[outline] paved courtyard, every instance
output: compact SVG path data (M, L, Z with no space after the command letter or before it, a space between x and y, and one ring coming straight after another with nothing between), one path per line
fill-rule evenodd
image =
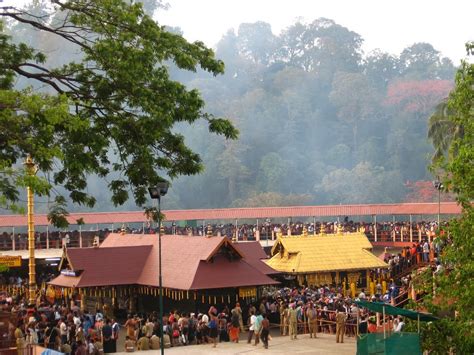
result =
M356 343L354 338L346 338L344 344L337 344L335 341L335 335L323 334L319 334L317 339L312 339L307 335L299 335L299 339L291 341L288 337L274 336L269 346L269 349L264 349L261 343L257 346L249 345L241 336L241 340L238 344L232 343L219 343L215 349L211 344L183 346L165 349L165 354L184 354L188 355L199 354L226 354L230 355L237 354L247 354L251 355L266 354L301 354L348 355L352 355L356 353ZM149 350L144 353L151 355L156 355L161 352L158 350ZM123 351L121 354L128 354Z

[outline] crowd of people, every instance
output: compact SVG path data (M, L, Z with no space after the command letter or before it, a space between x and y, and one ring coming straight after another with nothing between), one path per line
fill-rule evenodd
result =
M423 264L434 264L441 267L441 263L439 257L444 246L451 243L450 238L440 238L439 236L435 236L432 240L425 239L420 242L415 242L410 246L402 247L401 250L396 253L388 253L386 247L383 255L383 259L389 266L387 271L390 275L391 278L396 277L407 270L411 270L413 266Z
M435 236L439 224L435 221L405 222L396 221L371 223L367 222L355 222L347 218L331 222L304 222L276 223L266 222L258 224L206 224L193 227L189 226L183 227L172 223L165 224L162 228L163 233L173 235L188 235L201 236L211 234L215 236L226 236L230 238L236 237L240 240L256 240L258 234L261 240L270 239L278 234L289 235L302 235L305 229L307 234L318 234L322 232L329 234L336 233L340 229L345 232L352 232L363 231L371 241L375 241L375 233L378 241L410 241L410 234L412 240L432 240ZM84 246L88 247L92 246L97 238L101 241L111 232L118 232L125 231L132 234L151 233L158 233L158 228L151 224L140 225L118 225L116 229L84 230L73 230L65 232L58 231L48 232L37 232L35 238L35 245L36 249L55 248L60 248L66 245L70 247ZM27 233L11 233L3 232L0 236L0 250L20 250L27 249ZM446 226L448 222L442 222L442 226Z
M50 304L42 300L39 307L27 306L25 299L19 296L13 297L4 292L0 293L1 310L9 312L12 316L10 326L5 334L1 334L4 340L14 341L19 350L25 349L28 344L40 344L50 349L73 355L96 355L121 351L130 352L160 348L161 334L163 331L164 347L210 344L215 347L221 342L236 342L243 341L268 348L271 339L270 326L278 327L281 336L289 336L292 340L302 336L316 339L320 333L335 334L337 342L344 342L344 336L355 336L357 332L357 319L368 322L369 326L368 331L378 331L370 324L373 318L364 310L359 308L353 300L366 300L384 302L390 302L396 295L400 286L392 282L384 294L378 285L374 294L370 295L363 289L355 299L343 295L341 288L326 286L316 288L300 287L265 290L262 298L257 302L215 305L194 313L174 310L164 315L161 322L157 311L146 314L128 315L127 319L118 321L114 316L110 306L106 305L92 313L81 310L77 302L72 301L67 307L64 303Z
M15 343L18 349L24 349L29 344L40 344L50 349L73 355L96 355L121 351L129 352L159 348L162 335L164 347L210 344L215 347L221 342L236 342L243 341L268 348L271 341L270 326L278 327L281 336L288 336L293 340L303 335L316 339L320 333L336 334L336 342L344 342L344 336L354 336L358 333L377 332L379 319L356 305L355 300L365 300L392 303L402 294L407 296L411 280L410 272L414 265L435 265L432 270L436 273L444 271L438 258L444 245L449 242L449 236L428 235L395 253L384 252L383 258L389 266L387 279L392 279L387 287L382 287L380 279L373 288L359 292L355 297L350 297L339 287L332 286L289 288L266 290L258 303L209 305L194 312L181 312L177 310L167 313L161 320L156 311L148 314L131 314L125 319L117 319L115 313L105 306L90 313L80 309L78 301L67 305L60 299L53 305L43 297L37 301L37 307L27 305L25 294L0 291L0 309L11 314L9 326L0 336L0 342ZM300 224L289 225L292 234L320 232L329 233L337 232L341 225L336 223ZM0 284L26 288L27 280L17 275L4 276L0 275ZM367 234L374 225L345 221L344 232L364 229ZM221 235L235 232L235 226L215 226L210 230ZM239 231L243 238L252 238L252 226L243 225ZM390 224L390 233L402 233L407 224ZM403 319L395 318L393 322L393 331L402 331L404 324ZM190 233L171 225L165 232L169 234ZM285 225L272 225L273 231L285 234ZM46 281L54 275L39 273L39 283ZM430 223L422 226L427 232L437 228L437 224ZM139 230L128 230L132 233L144 232ZM108 234L104 230L103 237Z

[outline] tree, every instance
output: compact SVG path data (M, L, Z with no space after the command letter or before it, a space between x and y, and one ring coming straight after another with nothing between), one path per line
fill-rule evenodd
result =
M238 41L239 51L242 57L247 58L256 63L267 65L272 58L275 49L276 39L271 30L271 25L265 22L259 21L255 23L243 23L239 26L238 33Z
M4 138L0 143L1 194L9 201L17 201L19 179L32 186L36 193L49 195L54 185L63 185L72 202L93 206L96 200L87 193L87 176L93 174L110 179L108 186L115 205L123 204L131 194L137 205L143 206L147 199L147 187L163 180L198 173L202 170L201 157L186 146L183 136L175 132L174 127L179 122L191 124L202 118L207 121L209 131L236 139L238 132L228 120L214 117L204 111L204 102L197 90L187 90L183 84L170 79L167 66L170 62L182 70L196 71L198 67L215 75L222 73L225 67L202 42L188 43L181 35L169 32L145 14L141 3L128 4L121 0L69 1L51 0L54 13L50 15L51 21L46 21L25 10L12 7L0 7L0 16L52 35L72 45L83 54L81 59L52 69L45 65L46 55L23 43L16 44L4 33L0 31L0 81L1 133ZM53 174L50 182L40 178L17 176L10 171L28 155L32 156L41 172ZM20 91L13 89L13 82L19 76L46 86L48 94L36 94L28 90Z
M454 72L454 67L452 62L447 58L441 58L440 53L430 43L416 43L411 46L404 49L400 55L400 60L402 73L406 78L418 80L423 78L428 79L451 79Z
M452 88L452 84L451 80L423 80L419 81L415 80L401 80L390 83L387 92L387 96L385 102L388 105L395 105L407 112L411 112L418 113L422 117L426 117L433 109L449 92Z
M238 184L249 175L249 169L242 163L241 156L246 149L245 146L238 145L234 142L230 142L225 145L224 149L217 159L218 163L218 172L221 177L227 181L228 191L228 195L230 202L234 201L237 197L238 193Z
M262 157L260 161L260 165L259 170L257 177L257 186L261 192L281 191L283 187L283 181L288 180L288 172L286 168L286 162L276 153L272 152Z
M420 180L418 181L408 181L405 185L409 191L405 197L404 202L410 203L431 202L438 202L438 191L433 185L433 181L428 181ZM454 199L452 194L443 193L440 197L443 202L453 201Z
M351 128L353 137L353 154L358 150L358 129L360 122L368 118L376 109L376 92L370 85L367 80L362 74L356 73L350 73L338 72L335 76L333 81L332 90L329 97L331 101L338 109L338 117Z
M446 273L436 278L436 295L432 292L423 299L423 305L432 311L452 312L452 316L445 319L440 343L440 334L429 330L425 332L424 347L439 353L445 353L449 351L460 354L474 353L474 331L472 324L474 317L474 308L472 304L474 297L474 260L472 256L474 252L474 209L472 203L474 197L474 64L464 59L456 75L455 87L449 96L448 103L449 115L447 116L454 126L463 127L463 135L454 136L449 149L451 153L437 161L433 168L444 170L444 185L446 189L456 194L456 198L462 207L462 213L459 218L451 220L448 230L451 241L446 247L441 259L448 269ZM474 55L474 42L466 45L467 50L470 55ZM432 349L431 344L435 344L439 347ZM457 154L451 154L455 150Z
M345 71L352 72L357 70L361 60L361 52L362 38L357 33L353 32L329 19L325 18L320 18L307 25L299 21L285 30L280 37L280 47L278 51L277 59L295 66L302 68L306 71L317 71L325 83L330 84L333 76L338 71Z
M457 150L456 148L450 149L455 138L462 138L464 130L463 126L456 125L454 121L450 118L454 113L449 107L447 100L445 100L437 105L434 113L430 116L428 126L428 138L431 140L435 150L433 154L433 163L445 156L449 151L456 156Z
M400 74L400 64L398 58L387 53L383 52L379 50L375 50L370 53L364 60L364 72L371 84L374 85L383 90L387 87L388 83L394 78L398 77Z
M361 162L352 169L337 169L330 172L323 177L321 184L317 184L315 187L316 192L325 195L328 203L365 203L386 202L388 203L397 201L397 196L400 195L404 188L396 171L387 171L383 168L374 166L367 162Z

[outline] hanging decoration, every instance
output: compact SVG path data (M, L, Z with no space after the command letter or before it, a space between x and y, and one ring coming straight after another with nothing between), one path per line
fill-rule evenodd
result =
M243 298L247 298L256 297L257 295L257 288L255 287L240 287L238 297ZM236 296L236 301L238 300Z

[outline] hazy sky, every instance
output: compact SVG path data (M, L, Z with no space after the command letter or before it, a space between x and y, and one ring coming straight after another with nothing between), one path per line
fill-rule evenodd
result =
M156 13L159 23L181 27L186 38L193 40L200 39L212 47L230 27L237 30L240 23L247 22L264 21L270 23L275 34L279 34L281 30L294 23L298 17L308 21L321 17L333 19L338 23L360 34L365 39L364 50L369 51L376 48L395 54L399 53L406 47L416 42L428 42L457 63L465 54L464 43L469 40L474 40L474 26L472 19L474 0L453 0L448 2L439 0L324 0L167 0L170 5L169 10Z
M279 34L281 30L292 24L298 18L310 21L320 17L327 17L360 34L365 40L364 48L366 52L376 48L380 48L393 54L398 54L406 47L416 42L428 42L458 64L459 59L465 56L464 43L469 40L474 40L474 26L472 20L474 9L474 0L452 0L448 2L439 0L393 0L389 1L371 0L163 0L171 5L167 11L158 11L157 20L162 24L181 27L186 38L190 40L201 40L213 47L226 31L231 28L237 29L240 23L247 22L264 21L270 23L275 34ZM4 0L2 6L23 3L27 0Z

